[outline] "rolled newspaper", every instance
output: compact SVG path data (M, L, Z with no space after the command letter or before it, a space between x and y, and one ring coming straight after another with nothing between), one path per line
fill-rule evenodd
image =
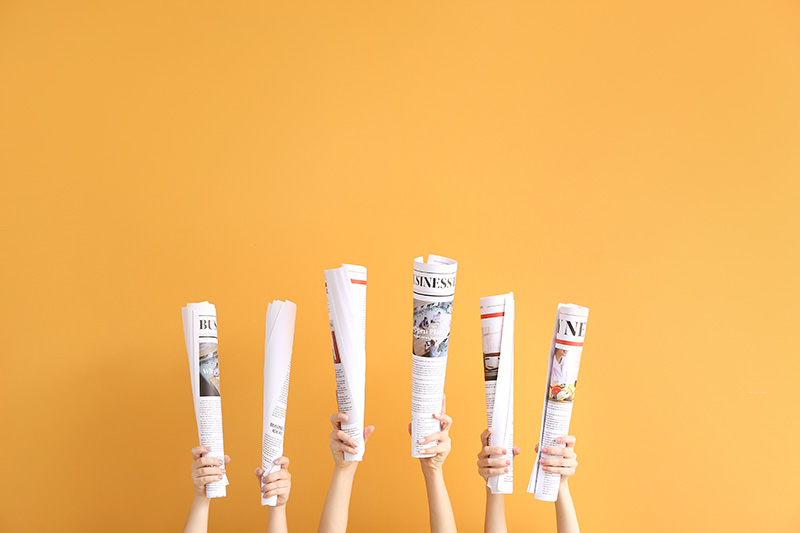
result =
M282 468L273 462L283 455L283 450L293 343L297 305L288 300L284 301L274 301L268 304L266 316L264 374L262 448L262 466L265 476ZM277 496L264 498L262 493L261 505L277 506Z
M413 292L412 395L412 418L411 447L412 457L421 458L434 456L425 452L426 448L437 445L438 440L423 445L419 444L420 440L440 430L440 422L432 416L441 412L444 389L452 312L456 280L457 262L451 259L430 254L426 263L423 257L414 259Z
M366 358L365 344L366 322L366 293L367 267L345 264L338 268L324 271L325 277L337 392L338 407L340 412L348 415L348 421L340 423L342 430L358 442L357 454L344 453L345 461L362 461L365 449L363 436L364 430Z
M540 448L529 482L528 489L539 500L553 502L557 501L560 474L543 471L539 461L544 457L556 457L541 453L542 447L562 447L566 444L555 442L556 437L568 435L578 375L588 318L589 309L577 305L559 303L549 356L549 362L539 442Z
M515 304L513 292L507 294L481 298L480 305L487 418L488 427L492 430L489 439L489 446L502 446L507 452L505 456L496 455L491 458L504 458L509 461L508 472L502 475L489 476L487 484L493 494L511 494L513 490L513 421L514 399L514 330Z
M204 456L224 459L223 432L222 421L216 309L214 305L207 302L190 303L182 309L183 326L189 365L193 400L200 444L212 450ZM205 485L207 498L226 497L227 475L222 480Z

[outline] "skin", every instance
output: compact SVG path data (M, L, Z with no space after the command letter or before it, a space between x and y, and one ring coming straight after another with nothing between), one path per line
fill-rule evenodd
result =
M541 452L555 456L540 459L543 470L561 475L558 496L555 506L558 533L580 533L575 509L568 486L568 478L574 474L578 464L576 454L574 450L575 436L564 436L556 439L557 442L566 444L566 447L546 447ZM482 448L478 456L478 472L487 482L489 476L505 473L510 462L503 457L494 458L490 456L505 455L506 451L501 447L489 445L490 428L482 432L481 439ZM507 533L504 506L504 494L492 494L487 486L486 491L486 509L484 529L486 533ZM515 456L520 453L520 449L515 446L513 452ZM534 450L539 451L538 443Z
M430 442L438 441L437 445L427 448L427 453L436 454L432 457L419 459L425 482L428 499L430 527L432 533L452 533L457 531L452 507L446 487L443 474L443 465L451 450L451 440L449 436L449 431L452 425L452 418L445 414L447 397L443 397L442 412L432 416L440 422L440 430L419 440L419 444L426 444ZM411 423L408 428L411 434Z
M195 494L184 528L184 533L206 533L210 506L210 499L206 497L205 485L223 479L224 470L223 463L220 459L212 457L203 457L202 455L211 452L206 446L198 446L191 450L192 459L191 474ZM231 459L226 454L224 465L230 464Z
M345 533L347 529L349 506L354 476L360 462L356 461L345 461L344 452L355 454L358 447L358 442L341 430L341 423L348 421L348 415L341 413L336 413L329 418L333 428L329 438L329 446L334 462L333 474L324 505L318 529L319 533ZM374 431L374 426L367 426L364 430L364 440L365 444Z
M260 490L262 494L262 498L277 496L277 502L275 506L267 506L268 516L267 533L288 533L288 526L286 514L286 504L288 500L291 488L291 475L288 471L289 462L289 458L282 456L274 461L274 465L280 465L282 469L267 475L261 467L257 468L254 473L260 485Z
M184 529L184 533L207 533L210 504L210 499L206 497L205 484L221 480L225 472L221 460L211 457L202 457L211 450L203 446L199 446L191 450L193 461L191 468L191 475L195 494ZM266 496L277 495L277 506L268 508L268 533L288 533L285 509L291 487L291 475L288 471L289 460L286 456L275 460L275 464L281 466L281 470L266 476L261 468L256 469L255 473L261 487L262 494ZM225 456L224 465L231 463L230 457Z

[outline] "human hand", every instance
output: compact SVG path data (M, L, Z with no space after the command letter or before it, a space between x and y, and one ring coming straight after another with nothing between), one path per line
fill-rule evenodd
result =
M451 440L449 436L449 430L452 425L452 418L445 414L446 410L446 397L443 395L442 408L442 412L432 416L440 422L440 431L431 434L423 438L419 439L418 444L423 445L431 442L438 441L437 445L424 449L425 453L430 454L436 454L432 457L420 458L420 464L425 474L442 471L443 465L447 457L451 450ZM409 424L409 433L411 433L411 424Z
M281 469L272 473L267 473L260 467L255 470L255 475L259 482L262 498L266 498L277 495L277 502L276 507L284 506L288 500L291 488L291 475L288 470L289 463L290 461L288 457L282 456L274 461L274 465L280 465Z
M492 432L491 428L487 428L481 435L482 448L478 455L478 460L477 464L479 473L488 483L488 476L501 475L508 472L508 468L512 462L504 457L507 453L507 450L501 446L489 446L489 439ZM514 445L512 452L514 457L520 454L520 448ZM502 456L493 458L490 456Z
M333 429L330 435L329 446L335 462L335 468L340 469L356 469L360 461L345 461L344 453L357 454L358 443L355 439L346 434L341 428L341 423L345 422L349 419L348 415L342 413L338 413L331 416L330 419ZM366 426L364 430L363 438L364 446L374 430L374 426Z
M231 462L230 456L224 455L224 465L222 460L214 457L203 457L203 455L211 451L207 446L199 446L192 449L191 453L193 460L191 467L191 475L195 491L195 497L202 498L206 498L205 486L206 484L222 480L225 473L224 466Z
M542 454L552 455L557 457L541 457L540 462L544 471L554 473L560 474L562 483L566 482L568 478L574 474L578 465L577 456L574 449L576 438L570 435L556 438L556 442L561 443L565 443L566 447L558 447L560 446L542 448ZM535 448L538 454L539 448L539 443Z

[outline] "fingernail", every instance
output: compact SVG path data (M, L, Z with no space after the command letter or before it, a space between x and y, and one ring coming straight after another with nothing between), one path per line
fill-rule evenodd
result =
M423 444L425 440L424 438L420 438L419 440L418 438L418 444Z
M544 464L544 460L542 460L544 459L540 460L540 464Z
M504 455L507 454L507 450L505 449L503 449L502 452Z
M561 437L557 437L559 438L556 438L556 442L560 442L559 443L562 441Z
M279 460L277 459L272 462L277 465L278 463L279 465Z
M506 464L509 465L511 464L511 461L510 460L506 460Z
M506 473L510 470L507 468L505 468L504 471Z
M543 453L547 453L548 449L545 447L546 448L542 448L541 452Z
M221 480L223 479L223 476L218 476L218 479Z
M542 470L546 471L547 469L547 467L543 466L542 465Z

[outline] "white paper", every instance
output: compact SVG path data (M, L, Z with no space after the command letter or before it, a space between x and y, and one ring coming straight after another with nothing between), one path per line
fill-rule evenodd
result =
M362 461L365 449L363 436L364 426L366 363L365 336L366 332L366 297L367 269L362 266L344 264L341 268L325 270L325 277L337 392L339 412L348 415L348 421L341 423L341 429L358 443L357 454L344 453L345 461Z
M508 452L504 455L493 455L492 458L503 458L510 462L507 473L489 477L487 484L493 494L513 494L513 423L514 401L514 333L515 303L513 293L481 298L480 305L487 418L488 427L492 429L489 440L489 446L501 446Z
M430 254L427 263L422 256L414 259L413 286L412 369L412 417L411 452L414 458L433 457L424 449L437 445L438 440L420 446L418 441L440 430L440 422L432 416L441 412L445 381L457 267L456 260Z
M533 493L538 500L553 502L557 500L560 475L555 473L543 471L539 461L544 457L558 457L541 453L542 447L565 447L564 443L556 443L555 438L568 435L580 363L587 325L589 309L577 305L559 303L549 356L549 361L539 442L539 452L529 481L528 492Z
M190 373L192 394L200 445L208 447L211 451L203 456L224 459L221 401L218 344L216 310L214 305L207 302L190 303L182 309L183 326ZM222 480L205 485L207 498L226 497L227 475Z
M268 304L266 316L262 438L262 468L266 475L280 470L280 466L273 462L283 455L286 417L294 333L297 308L295 304L288 301L274 301ZM261 505L277 506L277 494L268 498L261 498Z

